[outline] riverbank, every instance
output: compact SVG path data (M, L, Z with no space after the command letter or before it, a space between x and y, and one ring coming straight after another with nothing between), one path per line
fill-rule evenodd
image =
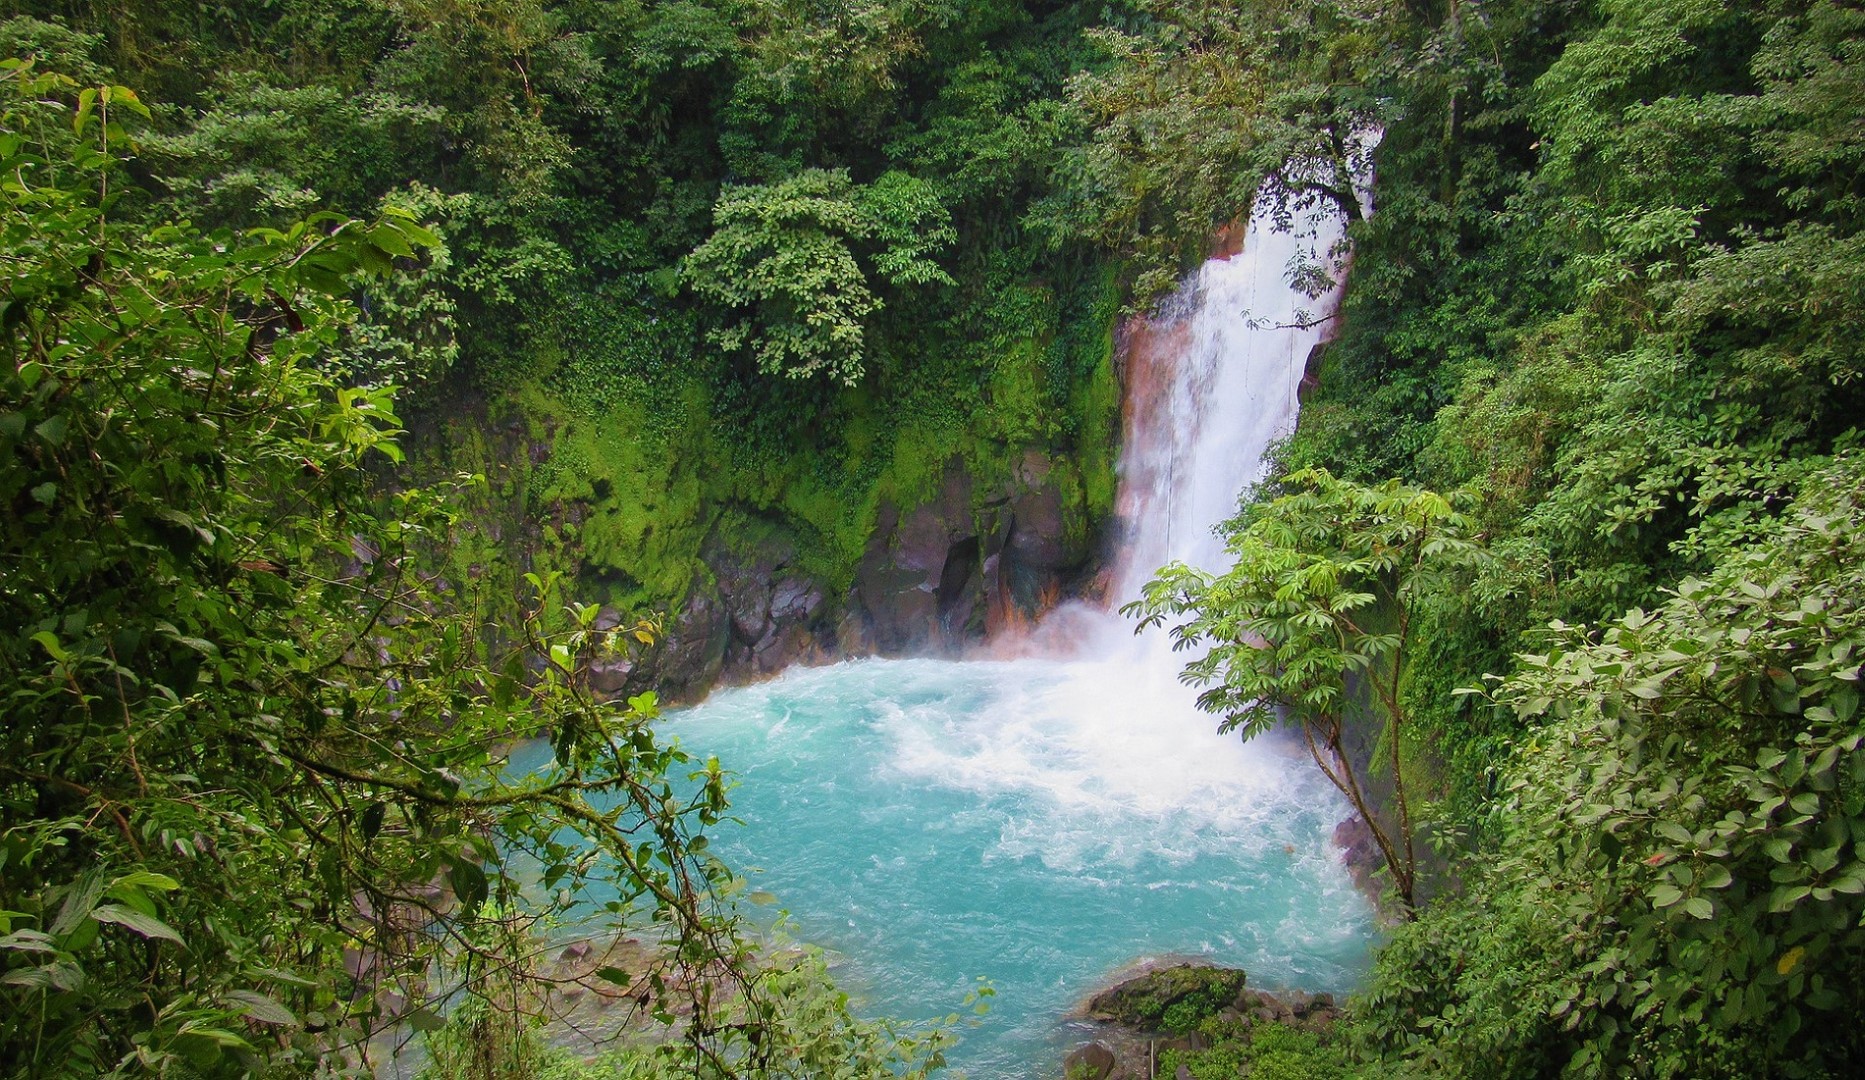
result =
M1197 961L1165 961L1144 968L1093 995L1079 1009L1078 1016L1097 1025L1094 1039L1071 1050L1062 1062L1065 1080L1153 1080L1158 1077L1198 1080L1208 1076L1245 1077L1269 1062L1301 1061L1308 1069L1303 1076L1326 1077L1344 1056L1337 1046L1335 1028L1339 1013L1332 995L1294 990L1274 992L1249 987L1246 971Z

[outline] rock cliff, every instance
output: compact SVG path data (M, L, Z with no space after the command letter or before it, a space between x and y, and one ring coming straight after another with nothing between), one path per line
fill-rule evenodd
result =
M884 499L852 581L840 589L798 564L796 543L777 522L754 537L713 535L700 553L707 571L666 628L666 641L639 661L603 672L596 688L609 693L630 693L650 687L674 702L700 696L718 682L744 682L775 673L788 665L864 655L957 655L997 634L1013 632L1080 587L1093 573L1095 552L1086 523L1071 521L1060 470L1041 452L1029 451L1018 460L1008 479L981 482L958 458L950 462L932 495L907 506Z

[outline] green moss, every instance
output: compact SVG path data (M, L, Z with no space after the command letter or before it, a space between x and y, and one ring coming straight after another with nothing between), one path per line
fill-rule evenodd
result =
M551 447L549 481L535 492L540 504L560 506L577 501L587 505L577 544L584 563L597 573L625 578L639 584L640 595L628 599L656 606L673 606L681 600L701 569L699 552L710 523L708 504L717 505L700 471L682 466L682 458L704 459L704 442L689 431L674 431L669 439L651 437L646 417L633 404L616 404L587 419L575 418L563 425Z
M457 573L522 604L524 570L564 570L582 599L645 614L675 610L706 572L700 553L712 541L747 551L789 547L799 567L835 596L851 586L884 500L905 510L937 498L955 458L972 476L980 519L1032 448L1047 454L1062 501L1066 544L1085 557L1113 508L1120 399L1112 355L1117 281L1110 267L1078 269L1051 283L1009 264L991 267L987 301L954 324L886 342L887 363L859 386L836 391L785 385L744 388L713 358L677 359L693 338L687 319L646 324L631 295L612 289L565 302L564 355L537 366L531 379L499 389L490 407L437 404L435 444L448 469L483 473L489 482L462 515L485 526L454 538ZM666 339L646 342L650 328Z
M1010 445L1052 445L1064 428L1067 419L1055 405L1059 396L1051 384L1045 343L1033 338L1026 338L1016 342L1000 356L986 386L988 434L999 442Z
M920 423L899 428L893 440L888 464L884 470L878 486L879 494L903 507L922 504L935 496L939 490L947 464L957 449L949 432Z
M1241 970L1186 964L1152 971L1128 981L1096 998L1092 1008L1121 1024L1149 1031L1170 1030L1184 1032L1195 1030L1201 1021L1231 1005L1246 985L1246 974Z
M1112 516L1116 499L1118 445L1121 416L1121 390L1115 368L1115 330L1119 304L1116 269L1111 263L1101 269L1098 279L1090 285L1091 302L1076 325L1069 408L1074 436L1074 460L1080 484L1085 521L1097 526Z
M800 526L799 535L805 542L799 546L798 561L806 572L837 594L850 585L872 529L877 501L872 486L826 484L812 476L805 476L785 489L781 507Z

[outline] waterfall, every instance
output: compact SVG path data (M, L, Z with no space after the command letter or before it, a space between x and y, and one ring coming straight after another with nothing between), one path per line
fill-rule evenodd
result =
M1153 685L1173 680L1187 658L1170 650L1163 634L1149 635L1146 645L1131 641L1131 623L1116 614L1164 564L1177 560L1208 571L1221 571L1228 563L1217 527L1238 512L1240 494L1263 479L1269 447L1292 432L1298 414L1298 393L1311 351L1329 335L1346 274L1341 216L1325 203L1295 217L1290 228L1276 228L1274 206L1257 205L1239 251L1211 258L1185 280L1152 317L1135 318L1119 335L1126 383L1117 503L1119 543L1111 564L1105 604L1067 604L1044 620L1021 653L1102 658L1126 666L1144 662ZM1293 287L1291 277L1312 280L1317 269L1331 286L1316 296Z
M1220 569L1225 558L1215 527L1237 511L1239 492L1263 479L1267 449L1293 429L1307 356L1321 340L1339 297L1339 286L1313 299L1290 287L1285 279L1292 266L1325 258L1342 236L1337 216L1323 213L1298 233L1274 231L1259 212L1252 220L1240 253L1207 261L1164 306L1164 315L1129 328L1125 336L1128 385L1124 448L1120 468L1120 506L1125 542L1115 561L1114 595L1120 603L1135 598L1144 582L1164 563L1177 559L1206 570Z
M1329 254L1341 226L1325 214L1278 233L1258 212L1239 254L1205 264L1156 318L1135 321L1123 331L1127 392L1119 503L1122 540L1106 605L1074 603L1050 613L1010 659L857 661L791 670L772 682L725 691L670 719L685 744L721 758L745 780L732 798L742 829L716 831L714 849L790 910L793 932L844 959L836 972L866 1012L906 1017L943 1016L980 977L997 988L994 1010L948 1057L972 1075L1027 1080L1052 1074L1067 1046L1094 1035L1058 1019L1132 961L1186 953L1248 968L1252 985L1342 991L1357 983L1375 934L1370 906L1354 887L1329 839L1348 808L1295 741L1272 735L1244 745L1199 708L1163 633L1138 634L1116 610L1170 559L1220 570L1225 554L1213 528L1235 512L1239 490L1261 478L1265 448L1292 428L1305 361L1338 297L1301 295L1285 283L1292 260Z

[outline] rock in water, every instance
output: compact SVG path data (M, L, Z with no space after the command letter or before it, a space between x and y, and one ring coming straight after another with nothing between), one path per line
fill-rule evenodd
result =
M1091 1042L1070 1053L1064 1061L1064 1075L1067 1080L1106 1080L1115 1070L1118 1061L1112 1050L1101 1042Z
M1092 1017L1147 1031L1188 1030L1200 1019L1231 1005L1244 989L1247 977L1245 971L1200 963L1185 963L1151 971L1123 982L1092 997L1087 1010Z

